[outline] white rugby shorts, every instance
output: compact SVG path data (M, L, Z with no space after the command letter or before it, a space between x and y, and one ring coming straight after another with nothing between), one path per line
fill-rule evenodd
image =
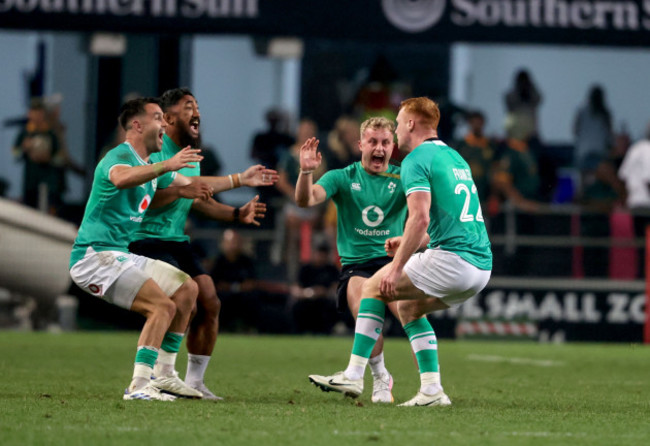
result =
M451 307L457 306L478 293L487 285L491 275L491 271L481 270L454 253L437 248L435 249L428 249L421 253L414 254L405 265L404 271L415 287L430 296L438 298Z
M123 308L130 309L139 290L148 279L153 279L168 296L173 295L176 291L189 277L188 275L168 263L131 253L116 251L105 251L97 252L89 246L84 257L72 266L70 274L74 282L81 288L91 294Z

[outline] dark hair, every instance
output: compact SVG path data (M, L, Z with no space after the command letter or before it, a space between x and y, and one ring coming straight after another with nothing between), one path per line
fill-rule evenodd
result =
M605 104L605 95L604 91L602 87L598 85L595 85L590 88L588 103L591 110L597 114L600 114L604 116L609 120L610 114Z
M188 95L194 97L193 93L186 87L180 87L178 88L170 89L164 92L160 97L161 107L164 113L168 108L173 106L177 104L184 96Z
M472 119L477 119L477 118L482 120L485 121L485 116L481 111L477 110L470 110L466 115L466 120L468 121Z
M520 69L517 74L515 81L515 90L519 96L522 101L526 103L530 102L533 96L533 92L536 90L528 71L524 69Z
M119 123L124 130L129 130L130 121L135 117L146 113L145 108L146 104L155 104L160 105L160 101L156 98L152 97L142 97L133 99L126 102L122 105L118 119Z

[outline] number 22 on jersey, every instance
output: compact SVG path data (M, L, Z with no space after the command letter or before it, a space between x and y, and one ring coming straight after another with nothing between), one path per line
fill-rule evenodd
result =
M460 221L463 222L484 221L477 192L476 186L472 183L471 190L465 183L458 183L455 188L455 194L460 195L464 195L464 202L460 217ZM470 209L473 195L476 197L477 208L475 211Z

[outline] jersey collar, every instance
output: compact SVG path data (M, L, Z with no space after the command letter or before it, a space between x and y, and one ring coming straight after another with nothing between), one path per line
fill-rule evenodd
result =
M148 163L142 159L138 153L137 153L133 147L129 142L125 141L125 143L129 148L138 161L143 165L146 165L150 163Z

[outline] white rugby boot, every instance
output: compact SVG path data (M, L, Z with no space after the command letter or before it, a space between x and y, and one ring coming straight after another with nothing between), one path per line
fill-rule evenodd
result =
M336 374L329 376L313 375L309 375L309 380L311 382L322 390L327 392L332 391L343 393L345 395L354 398L358 397L363 392L363 379L351 380L345 377L344 372L337 372Z
M374 403L393 403L394 399L391 391L393 386L393 379L390 373L386 372L377 377L373 376L373 391L371 401Z
M445 392L441 390L434 395L430 395L419 392L410 400L404 403L397 405L403 407L426 406L449 406L452 404L450 398L444 393Z
M178 377L178 372L174 371L170 376L162 376L153 378L151 384L153 386L162 392L168 393L178 397L191 398L195 398L199 399L203 397L201 392L189 386Z
M169 401L173 401L177 398L173 395L162 393L150 383L144 387L140 389L129 392L127 388L123 396L123 400L146 400Z

